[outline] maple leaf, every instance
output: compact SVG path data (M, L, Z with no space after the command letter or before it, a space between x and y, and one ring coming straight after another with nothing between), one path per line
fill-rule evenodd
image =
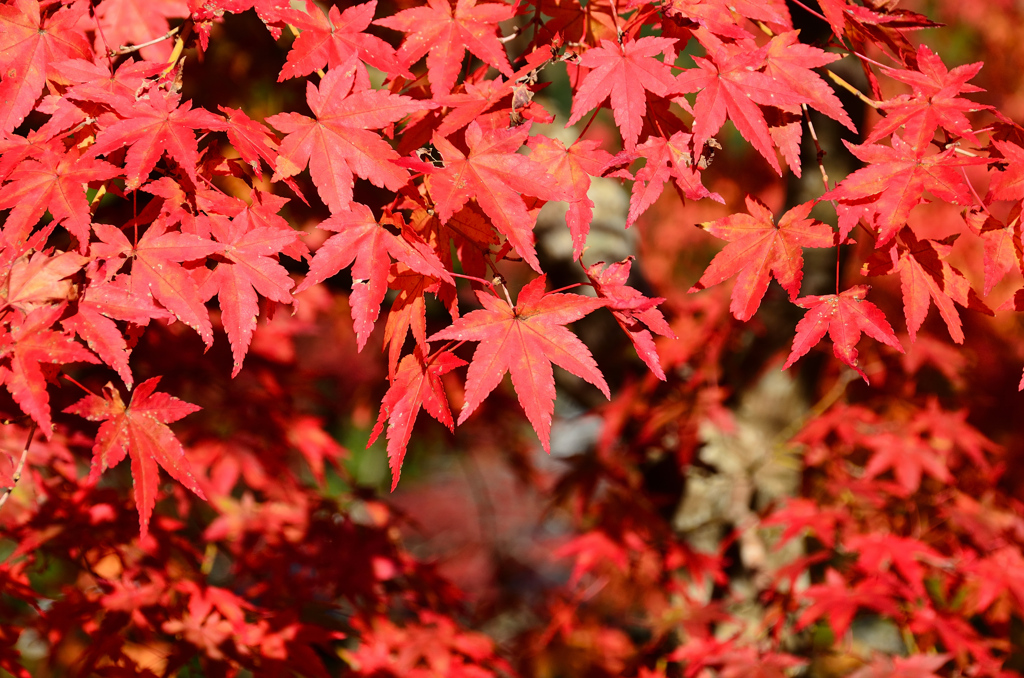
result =
M167 425L201 409L197 406L155 390L161 377L155 377L140 384L134 389L129 403L126 407L118 390L109 382L104 388L104 396L89 395L65 409L66 413L76 414L92 421L102 422L94 444L90 480L94 483L105 470L116 465L130 454L136 504L139 513L141 536L145 538L157 495L159 467L163 467L172 477L205 501L204 495L192 473L180 441Z
M131 293L138 297L152 296L169 311L200 335L208 348L213 342L212 326L205 305L196 285L178 262L200 260L223 249L222 245L193 234L166 232L166 224L154 222L134 246L119 229L105 224L95 224L94 229L101 242L93 244L92 251L100 258L113 260L107 273L112 276L128 260L133 261L130 277Z
M621 572L629 572L629 552L624 544L611 538L601 530L593 530L575 537L552 552L552 558L561 559L575 556L573 568L568 583L570 588L576 587L584 575L600 567L605 568L612 564Z
M582 254L591 223L594 203L587 194L591 184L590 176L600 176L613 156L600 148L600 143L592 140L578 140L567 148L559 141L542 135L529 137L527 142L531 150L530 158L544 167L558 182L564 193L571 197L565 219L573 241L573 259L579 259Z
M916 149L894 134L891 147L868 144L858 146L843 140L848 149L868 166L851 173L833 189L822 196L822 200L838 200L842 202L856 202L871 197L876 216L874 222L878 230L877 247L884 245L906 224L911 210L923 201L923 192L927 190L944 201L963 206L973 204L972 192L959 168L991 162L985 158L966 158L958 156L954 147L930 156L924 155L926 148Z
M851 534L843 546L851 553L857 553L857 567L869 575L894 568L906 581L917 595L926 597L925 580L926 570L922 561L937 567L948 563L946 559L932 548L919 540L885 533Z
M464 83L464 92L433 96L434 101L450 109L446 114L435 131L438 136L447 137L481 116L486 112L512 93L513 82L499 76L493 80L485 80L479 83L469 82Z
M451 94L467 50L508 77L512 78L513 72L503 46L496 37L497 23L514 17L516 9L509 5L494 3L477 4L476 0L457 0L454 12L448 0L428 0L428 5L403 10L392 16L376 20L375 24L387 27L408 34L397 52L398 60L407 68L426 54L428 77L434 96Z
M66 79L71 83L64 95L67 98L79 102L102 103L110 106L123 118L131 117L136 97L141 90L146 79L159 74L168 67L166 63L126 60L112 73L108 66L104 66L82 59L73 59L58 62L54 65Z
M695 34L707 50L708 58L693 57L699 69L691 69L678 76L677 91L685 93L698 92L693 110L694 122L692 131L695 152L699 152L705 142L720 130L728 115L740 133L768 162L777 173L781 172L764 115L756 104L777 106L805 103L805 98L787 92L771 77L759 70L764 66L768 47L754 48L747 46L726 44L706 31L700 29Z
M666 5L666 12L671 15L675 15L688 22L695 23L707 30L723 37L738 39L749 37L749 33L738 24L734 13L748 18L786 27L791 26L792 22L785 4L774 0L761 1L755 0L740 0L726 4L717 0L670 0Z
M66 308L66 304L38 308L23 317L16 313L11 320L10 328L0 327L0 359L6 359L9 363L0 367L0 382L4 383L14 400L25 413L29 415L48 439L52 438L53 430L45 378L40 363L60 364L72 362L99 363L98 359L86 349L68 337L50 329Z
M1024 605L1024 558L1018 549L1007 546L986 555L976 562L968 564L973 586L973 606L980 611L986 611L1001 599L1012 599L1018 610Z
M435 251L448 270L454 270L452 252L454 251L464 274L483 279L487 274L487 258L493 246L499 244L499 235L476 203L469 202L444 223L434 210L420 206L410 215L409 226ZM453 316L457 315L458 302L453 285L440 291L441 297L450 308Z
M730 311L740 320L749 320L757 310L773 275L788 293L791 300L797 297L803 275L802 247L832 247L836 238L830 227L807 217L814 205L813 201L796 206L784 214L776 224L771 211L755 197L747 195L746 204L749 215L735 214L717 221L700 224L700 228L730 242L711 262L699 281L688 291L693 293L724 281L739 272L738 278L731 295Z
M635 153L624 152L616 156L615 162L622 160L632 160L633 156L646 158L646 163L636 174L632 189L626 223L627 228L633 225L636 221L661 195L665 182L674 179L676 187L684 199L697 200L708 198L724 204L724 200L719 194L710 192L702 183L700 172L693 165L690 143L692 136L684 132L677 132L669 139L652 136L637 147Z
M657 54L665 54L667 63L674 57L674 38L648 36L618 44L602 39L600 47L589 49L580 57L580 65L593 70L587 73L575 94L568 126L575 124L589 111L601 105L605 99L610 98L613 114L627 150L633 150L638 142L646 107L646 90L664 98L679 90L669 65L654 58Z
M30 255L26 254L14 260L4 274L0 275L0 297L3 301L3 307L10 306L26 314L45 305L68 300L72 293L72 281L66 279L77 272L88 262L87 258L72 252L51 253L36 252Z
M991 183L986 202L993 200L1009 200L1018 201L1024 199L1024 148L1012 142L993 139L992 143L1003 157L1002 162L1007 162L1007 169L1003 171L992 172Z
M984 293L986 297L1014 266L1018 260L1017 250L1022 228L1020 203L1015 203L1006 219L1007 224L995 218L989 212L979 209L968 210L963 217L971 230L982 239L984 251Z
M445 392L440 377L454 369L467 363L449 352L440 353L427 362L420 346L416 346L413 353L402 358L388 391L383 399L378 417L367 444L367 449L376 441L383 429L385 421L389 421L387 429L387 449L392 476L392 492L397 487L405 454L415 421L422 406L432 417L453 431L454 425Z
M852 131L857 132L856 128L832 89L812 68L820 67L840 59L841 55L825 51L799 42L799 31L790 31L773 37L767 47L765 74L786 87L799 99L805 99L809 105L825 115L839 122Z
M864 274L870 276L899 272L904 301L904 309L909 336L913 342L930 308L930 300L934 301L955 343L963 343L964 337L960 317L953 302L988 314L992 314L974 291L963 274L946 261L959 234L940 240L923 239L919 241L911 228L902 228L898 237L885 251L879 253L864 265Z
M214 130L223 130L226 126L223 119L203 109L192 109L188 101L179 105L180 96L151 92L150 98L137 100L132 110L132 117L121 120L100 131L91 150L92 155L107 154L124 146L129 146L125 168L127 180L125 189L134 190L145 181L165 151L189 177L194 185L199 183L196 172L198 160L198 145L195 135L195 129Z
M855 346L863 333L903 353L903 349L881 310L865 298L870 287L865 284L845 290L840 295L807 296L799 299L794 303L809 310L796 326L796 335L791 353L782 369L787 369L821 340L827 331L833 342L833 351L837 358L852 368L869 384L868 378L857 364L857 351Z
M559 182L549 175L541 164L516 152L526 142L531 123L507 130L492 129L485 132L475 120L468 127L465 134L470 153L468 157L446 139L435 136L432 142L444 158L445 168L427 176L427 185L442 223L447 223L473 196L482 210L513 247L534 270L541 272L533 242L533 225L536 220L530 217L521 193L535 196L544 200L560 200L569 197L558 186Z
M343 268L352 265L352 293L350 298L359 351L363 348L378 317L380 305L387 291L387 279L392 257L420 273L454 284L454 280L429 246L404 229L401 237L393 234L377 221L367 206L353 202L350 211L336 214L319 224L319 228L338 232L326 241L314 255L307 278L296 288L296 294L329 278Z
M309 165L311 175L322 199L333 213L345 211L352 200L354 175L367 179L375 185L394 191L402 187L409 179L408 171L393 163L401 158L380 135L369 130L387 126L416 111L434 107L434 104L379 90L353 90L355 79L355 61L351 58L344 68L330 69L318 86L307 82L306 98L314 118L294 113L282 113L267 118L267 122L286 134L281 143L275 168L274 181L293 176Z
M279 215L280 210L288 203L289 199L259 190L254 188L250 194L251 201L243 210L232 216L233 220L242 224L245 231L260 228L269 228L291 233L295 231L287 220ZM299 239L295 239L291 243L284 246L279 252L299 261L309 257L309 247Z
M941 678L936 672L951 660L952 655L945 653L933 655L916 654L906 658L897 656L893 657L881 654L876 655L871 663L850 674L848 678Z
M648 298L635 289L627 285L633 258L629 256L625 261L613 263L604 268L604 262L599 262L587 268L586 272L599 298L607 300L607 306L622 329L627 333L639 356L660 380L665 381L666 377L660 363L651 332L670 338L676 338L657 305L663 302L664 298Z
M0 188L0 209L13 208L3 228L4 236L10 244L25 240L40 218L48 211L57 224L61 224L77 239L81 253L86 251L90 237L91 213L85 190L88 182L108 180L120 175L120 169L102 160L80 157L79 150L74 148L61 155L51 152L45 152L24 161L9 176L10 182Z
M801 498L792 498L787 501L784 507L776 510L760 523L764 526L780 526L785 527L776 544L776 549L780 548L791 539L802 534L806 530L810 530L823 545L830 549L835 546L837 529L849 521L849 515L842 510L824 507L812 500Z
M436 279L420 274L403 264L392 265L387 286L397 293L386 321L384 333L384 344L388 349L388 375L393 379L407 335L411 332L417 346L426 351L426 303L425 294L429 291L437 293L439 284Z
M827 619L837 639L843 638L859 608L868 608L885 615L895 616L900 612L894 600L894 587L887 577L873 577L865 579L852 586L836 570L830 569L826 573L824 583L811 585L801 595L813 601L797 620L796 626L798 630L823 617Z
M103 282L97 270L90 270L90 283L84 287L77 301L77 313L60 321L65 330L77 333L101 359L105 363L114 369L128 388L132 387L133 379L129 364L130 350L124 336L113 319L123 320L138 326L145 326L153 319L173 320L174 316L155 305L151 296L133 294L129 288L130 276L121 275L108 282Z
M546 451L550 452L550 428L554 405L555 389L551 362L598 387L606 397L610 397L608 387L590 352L584 344L564 326L605 305L605 301L572 294L544 292L546 276L542 275L524 286L514 307L505 301L479 291L475 295L484 308L464 315L447 328L429 337L428 341L442 340L480 341L467 372L466 400L457 423L463 423L499 383L506 372L510 372L518 399Z
M91 52L88 42L78 26L86 17L89 7L79 4L63 7L43 20L40 5L36 0L16 0L0 5L0 127L0 132L11 132L20 125L34 105L47 80L64 81L53 67L53 62L73 58L89 59Z
M941 128L972 143L979 143L965 114L991 108L956 96L961 93L982 92L982 88L965 84L981 70L983 62L959 66L949 71L937 54L923 44L918 47L916 72L904 69L882 68L885 75L912 86L914 95L902 95L879 103L878 107L887 112L886 117L875 126L866 141L872 143L904 127L903 138L916 148L922 148L930 143L937 129Z
M396 60L394 50L382 39L364 32L372 22L377 4L376 0L349 7L340 12L336 6L331 6L327 15L310 0L306 0L305 12L290 8L279 13L279 17L302 30L292 45L278 79L279 83L284 80L309 74L328 65L332 68L340 67L355 57L386 73L408 75Z
M875 452L865 468L865 478L872 478L891 469L900 487L906 491L908 496L919 489L923 471L942 483L951 483L953 479L940 452L920 438L881 433L864 442Z
M219 106L219 110L227 116L227 134L230 141L244 161L252 167L255 172L260 173L260 159L264 160L271 168L275 166L278 154L279 141L264 124L253 120L241 109L235 109Z
M236 219L210 218L212 235L224 246L218 254L226 260L219 263L199 289L200 297L207 299L217 294L222 314L222 322L227 333L234 360L232 377L237 376L249 347L259 311L257 292L265 297L281 303L291 303L292 299L289 290L295 285L287 271L272 257L298 239L298 232L271 227L248 228L248 219Z

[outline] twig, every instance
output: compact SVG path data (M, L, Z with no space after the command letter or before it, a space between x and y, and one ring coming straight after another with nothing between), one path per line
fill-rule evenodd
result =
M12 477L13 484L9 487L3 488L3 493L0 497L0 508L2 508L12 493L17 483L20 479L27 458L27 454L36 431L37 425L33 423L29 432L28 438L23 449L17 466Z
M162 36L153 39L144 43L128 46L123 45L117 49L108 52L107 56L110 58L136 52L142 49L159 43L175 36L180 31L181 25L170 30Z
M837 84L847 90L869 106L877 110L879 106L879 102L873 100L862 93L858 89L830 70L826 69L826 72L831 79Z

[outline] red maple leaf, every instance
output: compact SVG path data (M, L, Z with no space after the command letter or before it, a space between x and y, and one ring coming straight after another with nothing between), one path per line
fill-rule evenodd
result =
M661 312L657 307L665 299L646 297L636 289L625 285L629 277L632 261L632 256L623 261L614 263L603 269L604 262L599 262L587 268L586 272L599 298L605 299L609 309L622 329L627 333L639 356L657 377L664 382L666 378L660 363L651 332L670 338L676 338Z
M605 301L572 294L544 292L546 276L542 275L524 286L514 307L504 300L479 291L475 295L484 309L473 311L456 320L451 326L429 337L428 341L443 340L480 341L467 372L466 400L458 421L463 423L499 383L506 372L510 372L518 399L546 451L550 452L550 427L554 406L555 388L551 362L596 386L609 398L608 387L589 350L583 343L564 326L605 305Z
M881 310L865 298L870 286L860 285L848 289L837 295L809 296L796 300L796 305L809 310L797 325L793 349L782 369L787 369L821 340L827 331L833 342L833 350L836 357L856 371L868 383L868 377L857 364L857 350L855 346L863 333L903 353L902 348Z
M259 310L257 293L280 303L291 303L292 299L289 290L295 285L286 270L273 256L298 239L298 232L270 227L248 228L248 219L210 218L211 233L224 247L219 253L223 259L210 274L199 290L200 297L208 299L217 294L222 314L222 323L227 333L234 360L232 376L236 376L240 370L254 331Z
M328 65L332 68L341 67L354 56L376 68L390 74L405 74L405 69L399 66L392 47L378 37L365 33L373 19L377 4L376 0L348 7L343 11L332 5L327 15L310 0L306 0L305 12L290 8L280 12L278 17L303 30L292 45L278 79L280 81L309 74Z
M128 407L124 404L119 391L109 382L104 388L104 397L89 395L63 411L102 423L95 439L90 479L96 482L102 472L117 465L126 455L130 455L136 503L140 519L141 537L146 536L158 489L159 467L163 467L170 475L201 498L206 498L192 474L180 442L167 425L201 409L197 406L180 400L165 393L155 391L161 377L155 377L138 385L133 392Z
M434 95L433 100L449 109L434 132L439 136L447 137L477 119L512 93L513 82L499 76L492 80L485 80L479 83L467 82L463 84L464 92L446 95Z
M72 338L50 329L66 308L65 304L38 308L25 316L15 312L10 321L10 329L0 326L0 360L6 361L7 365L0 365L0 382L4 383L14 400L25 413L29 415L48 439L52 437L53 433L46 382L41 363L58 364L73 362L98 363L97 358L82 346L74 342Z
M1009 200L1018 201L1024 199L1024 148L1012 142L993 139L992 143L1004 158L998 161L1007 163L1006 170L993 172L986 202L993 200Z
M960 167L990 163L987 158L966 158L957 155L954 147L934 155L925 155L926 148L916 149L894 134L891 147L867 144L858 146L843 140L851 152L868 166L853 172L841 181L836 188L822 196L822 200L838 200L842 203L857 203L872 197L871 208L876 212L874 222L878 232L876 246L880 247L888 242L896 232L906 224L911 210L923 201L923 192L928 191L943 200L961 206L970 206L974 200L972 194Z
M88 262L87 258L73 252L53 253L36 252L30 255L26 254L14 260L0 276L0 299L4 302L0 308L12 307L25 314L46 305L67 301L72 294L72 281L67 278L77 272Z
M913 342L930 308L930 300L934 301L955 343L963 343L964 337L960 317L953 302L988 314L992 314L974 291L963 274L946 261L959 234L955 234L942 240L918 239L911 228L902 228L898 237L885 251L879 253L864 265L864 274L869 276L882 275L896 272L900 274L908 332Z
M347 266L352 265L352 293L350 299L352 315L355 326L358 349L362 350L377 319L381 303L387 291L387 280L392 257L420 273L454 284L454 280L428 245L404 228L402 236L396 236L376 220L369 208L358 203L352 203L350 211L336 214L319 224L319 228L337 232L318 249L311 263L307 278L295 289L297 293L325 280Z
M420 274L403 264L399 263L393 265L389 275L388 288L397 292L385 324L384 335L384 344L389 351L388 368L389 378L393 378L408 334L411 332L418 347L427 353L426 330L426 292L438 292L439 283L436 279Z
M427 362L420 346L415 346L414 353L403 357L382 402L378 418L367 444L367 448L376 441L383 429L385 421L389 421L387 429L387 449L392 476L392 492L396 488L400 478L401 469L412 429L421 407L425 409L431 416L452 431L454 426L445 391L440 377L454 369L467 363L449 352L441 353Z
M923 148L930 143L937 129L941 128L972 143L979 143L964 113L983 110L991 107L956 96L961 93L982 92L982 88L965 84L982 69L983 62L959 66L949 71L937 54L923 44L918 47L916 70L884 68L883 72L890 77L913 87L913 95L902 95L879 103L879 108L887 112L887 116L875 126L866 141L872 143L904 127L903 138L915 148Z
M939 566L948 564L948 560L928 545L916 539L885 533L851 534L843 545L846 551L857 554L857 567L868 575L893 569L899 573L917 595L925 597L925 578L927 571L924 564Z
M43 152L22 162L10 175L10 182L0 188L0 209L13 208L3 228L6 239L11 244L25 240L38 221L48 211L57 223L62 225L77 239L80 251L85 252L90 238L91 212L86 196L86 185L90 182L107 180L118 176L121 170L107 162L92 158L81 158L78 149L73 148L62 155L52 152Z
M166 224L154 222L134 246L119 229L105 224L95 224L94 229L101 242L92 244L92 252L102 259L113 259L106 274L113 275L128 260L133 261L128 288L132 294L141 298L150 295L183 322L197 332L209 348L213 341L212 326L203 300L195 283L179 262L201 260L212 254L224 250L222 245L196 235L176 232L166 232Z
M0 132L11 132L21 124L25 117L33 108L47 79L63 81L53 67L53 62L73 58L88 59L92 53L85 36L77 26L88 14L88 5L76 4L61 8L46 18L42 18L40 4L35 0L16 0L0 6L0 120Z
M968 564L967 569L971 576L973 607L979 611L986 611L1000 600L1013 600L1015 609L1024 608L1024 558L1017 548L1010 546L1001 548L990 554L986 554L976 562ZM1010 613L1006 612L1002 614L1008 617ZM1006 608L1013 609L1008 604Z
M749 320L757 310L766 291L772 274L794 300L799 292L803 274L802 247L832 247L836 239L830 227L807 217L815 203L810 202L794 207L783 215L776 224L772 212L756 198L747 195L746 202L749 215L735 214L717 221L700 224L700 228L730 242L711 262L699 281L688 291L692 293L722 282L738 272L739 276L732 292L731 313L740 320Z
M92 155L104 155L124 146L129 146L126 162L126 190L134 190L147 180L150 173L165 151L179 166L195 184L199 183L196 172L198 160L198 144L194 130L222 130L226 127L223 119L203 109L192 109L189 103L179 104L179 95L163 94L159 91L151 91L149 98L136 101L130 117L119 121L100 131L91 150Z
M353 90L355 82L355 61L353 57L344 67L331 69L317 86L307 81L306 99L315 118L293 113L282 113L267 118L267 122L286 134L281 143L275 169L274 181L293 176L303 170L308 163L313 180L323 201L333 213L344 212L352 201L354 175L367 179L375 185L394 191L402 187L408 180L409 172L391 161L401 158L380 135L369 130L387 126L418 110L433 108L434 104L380 90L367 89Z
M836 570L830 569L826 573L826 582L819 584L815 584L807 588L801 595L813 601L797 620L796 626L798 630L823 617L827 619L837 639L843 637L849 628L854 616L860 608L868 608L885 615L899 615L899 610L894 599L896 591L889 577L884 576L867 578L852 586Z
M543 165L517 152L525 142L531 127L530 123L508 130L492 129L485 132L475 121L468 126L465 135L469 150L468 157L445 138L435 136L433 142L444 158L445 168L427 176L427 183L442 223L446 223L474 196L482 210L526 262L537 271L542 272L534 247L533 230L535 219L530 217L521 193L535 196L544 200L559 200L569 198L558 186L559 182L548 174Z
M279 144L277 139L264 123L252 120L242 109L235 109L219 106L219 110L227 116L227 134L230 141L244 161L252 167L255 172L260 173L260 160L265 161L272 168L276 165Z
M799 99L806 99L808 105L839 122L852 131L856 132L856 128L830 86L816 73L810 69L823 66L839 59L841 55L825 51L799 42L799 31L789 31L772 38L767 48L765 73L779 83L785 86Z
M594 203L587 194L591 184L591 176L600 176L613 156L600 148L600 142L588 140L578 140L567 148L559 141L543 135L529 137L527 142L531 150L530 158L539 163L555 178L566 195L570 197L566 219L573 243L573 259L579 259L582 254L591 223Z
M835 546L837 529L849 521L848 514L842 510L823 506L812 500L803 498L791 498L786 502L785 506L773 512L760 523L764 526L779 526L784 528L779 538L775 548L779 549L790 540L803 534L805 530L810 530L823 545L830 549Z
M496 3L477 4L476 0L457 0L454 12L448 0L428 0L427 6L413 7L373 23L407 33L406 38L396 54L403 67L408 67L427 54L428 78L434 95L448 95L455 84L467 50L508 77L514 75L503 46L495 35L499 22L512 18L515 14L515 8L509 5Z
M984 250L984 293L987 297L992 290L1018 262L1017 245L1020 241L1022 228L1020 203L1015 203L1006 219L1005 223L995 218L989 212L979 209L968 210L963 217L972 231L982 239Z
M133 386L133 379L129 364L130 350L123 334L113 319L129 322L137 326L145 326L153 319L173 320L174 316L158 307L150 296L133 294L129 287L131 277L122 275L109 282L102 282L94 265L89 272L90 283L84 286L77 302L77 313L60 321L65 330L77 333L102 360L116 371L129 389Z
M881 654L876 655L871 663L850 674L848 678L941 678L936 672L951 660L951 654L944 654L928 655L918 654L906 658Z
M645 157L646 165L637 171L631 192L630 203L625 226L630 227L662 194L665 181L674 180L679 193L684 199L697 200L708 198L724 204L724 199L716 193L712 193L702 184L700 171L693 165L691 149L691 135L684 132L676 132L669 140L653 135L637 147L635 153L624 151L617 156L613 162L617 163Z
M295 230L279 213L289 199L259 190L254 188L250 194L251 202L242 210L231 218L244 224L244 230L248 231L257 228L269 228L291 233ZM309 255L309 247L299 239L295 239L291 243L284 246L280 252L298 261L307 259Z
M705 30L698 30L695 34L707 50L708 58L693 57L699 69L690 69L678 77L677 92L699 92L693 109L694 121L692 132L695 152L699 153L706 141L719 131L728 115L740 133L769 163L778 174L782 175L765 118L758 104L777 106L805 103L805 98L788 91L760 69L764 66L768 47L724 43Z
M864 477L872 478L888 470L892 471L899 486L909 494L917 491L920 486L922 473L926 473L942 483L949 483L954 480L947 467L943 454L934 447L918 437L903 436L890 433L879 433L865 440L865 445L873 449L873 455L865 468Z
M615 120L620 130L626 150L633 150L638 142L646 109L646 90L663 98L679 90L669 65L654 58L658 53L674 57L675 38L649 36L619 44L603 39L600 47L589 49L580 57L580 65L590 69L574 96L571 114L567 127L575 124L589 111L601 105L609 97Z
M167 68L167 63L126 60L112 74L109 66L81 59L74 59L57 62L54 67L71 83L63 97L79 102L87 102L107 104L123 118L131 117L136 98L147 78L157 75Z

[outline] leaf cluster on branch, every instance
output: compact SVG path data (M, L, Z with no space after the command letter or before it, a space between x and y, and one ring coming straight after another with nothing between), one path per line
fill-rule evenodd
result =
M361 675L487 675L531 669L459 622L460 594L404 549L395 528L406 519L354 482L330 498L315 487L346 474L342 450L323 421L324 381L352 378L351 402L373 442L384 436L394 491L427 414L445 426L499 442L512 393L545 452L555 447L556 365L582 404L603 395L602 433L569 474L545 486L579 531L555 552L575 561L569 583L544 607L549 625L519 648L588 647L607 674L655 676L824 675L808 629L829 633L837 649L870 616L895 624L904 657L867 656L855 676L1009 675L1023 644L1005 637L1024 610L1021 506L1004 488L1002 449L916 379L925 362L957 393L967 371L925 325L932 304L957 345L971 342L962 311L1024 311L1024 289L1006 296L1008 274L1024 270L1020 215L1024 192L1024 128L980 98L981 62L951 67L916 36L936 24L921 14L873 0L820 0L817 9L779 0L576 0L371 2L343 5L251 1L11 0L0 7L0 381L8 395L6 433L29 439L0 457L0 479L13 489L26 465L34 498L7 507L13 551L1 562L3 608L36 607L55 647L73 640L72 620L101 643L77 654L80 675L171 674L197 662L213 675L329 675L335 665ZM620 226L654 231L667 199L710 215L698 228L727 244L679 290L672 274L643 278L648 251L605 263L589 256L596 236L597 191L615 182L629 193ZM793 336L788 355L768 348L770 370L802 369L823 396L819 408L752 445L747 420L721 380L741 327L727 316ZM266 94L198 92L192 79L228 79L217 45L241 19L277 52ZM732 479L716 553L697 549L672 514L710 467ZM88 564L58 603L67 627L40 603L26 569L52 550ZM632 638L586 606L588 584L615 589L609 609L642 599L644 628ZM758 473L792 446L803 451L801 489L766 490ZM548 203L564 203L568 262L554 261L536 224ZM819 131L832 125L856 166L832 179ZM128 456L139 531L128 537L115 468ZM0 623L0 668L22 676L16 630ZM771 567L759 531L775 525L777 548L800 541L791 563ZM838 363L882 389L846 403ZM159 635L187 641L148 668L138 648ZM682 490L657 496L657 459L667 459ZM377 399L364 398L371 356L386 352ZM741 464L711 456L721 442L756 450ZM123 547L111 551L72 535L92 525ZM717 169L740 154L760 187ZM784 178L814 186L807 199L779 198ZM796 8L825 27L816 41L795 27ZM326 337L353 343L357 353L334 358ZM341 538L368 547L337 557L330 545ZM810 357L828 334L836 364ZM78 448L92 447L91 472L77 468ZM312 484L291 466L286 451L298 451ZM601 324L622 338L598 340L585 329ZM186 525L215 513L191 544ZM639 359L608 365L620 343ZM203 579L226 566L238 584ZM744 600L762 612L753 622L736 611ZM751 579L745 588L730 580L730 563ZM139 646L110 640L126 627ZM940 233L937 214L959 230Z

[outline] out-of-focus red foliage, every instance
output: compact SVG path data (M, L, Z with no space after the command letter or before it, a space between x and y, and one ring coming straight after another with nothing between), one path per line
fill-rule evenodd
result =
M1011 3L695 0L321 2L7 0L0 10L0 671L16 676L641 676L645 678L1008 676L1024 673L1024 440L1017 425L1024 185L1021 10Z

